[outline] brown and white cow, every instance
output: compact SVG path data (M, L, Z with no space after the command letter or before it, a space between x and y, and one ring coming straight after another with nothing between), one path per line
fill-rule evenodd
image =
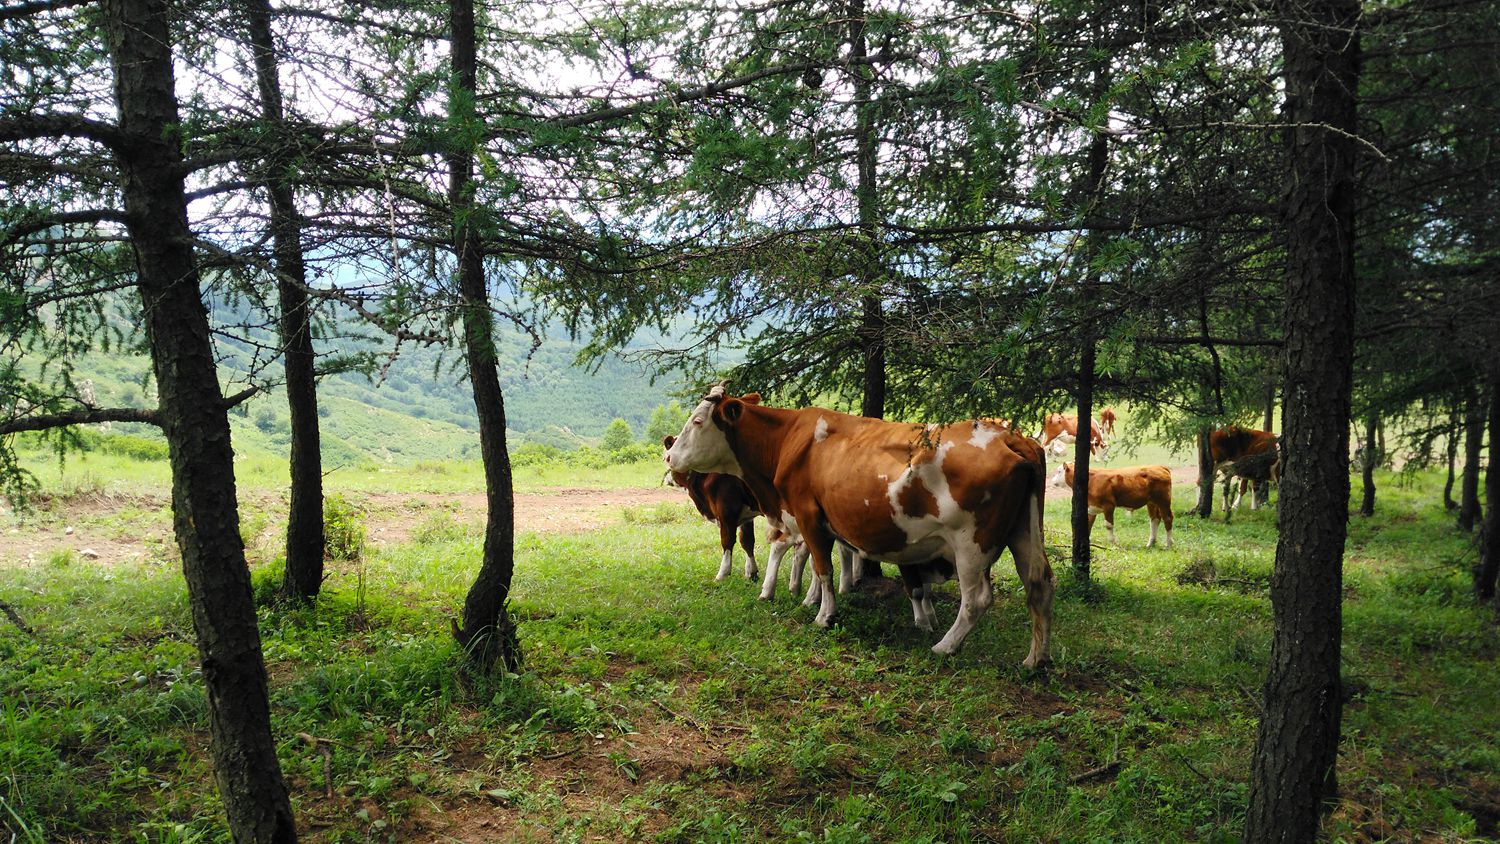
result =
M1173 513L1171 504L1172 484L1170 471L1166 466L1153 465L1116 469L1100 469L1090 468L1088 480L1088 505L1090 533L1097 514L1104 514L1111 544L1118 545L1114 530L1114 512L1118 507L1133 511L1145 505L1151 522L1150 536L1147 547L1153 547L1157 540L1159 522L1164 523L1165 529L1164 547L1172 548ZM1061 479L1071 488L1074 482L1074 465L1070 462L1064 462L1054 477L1054 481Z
M1062 454L1062 446L1074 443L1078 435L1078 416L1053 413L1045 417L1042 430L1037 438L1044 448L1053 443L1054 453ZM1107 443L1100 429L1100 424L1091 420L1090 437L1090 452L1101 460L1108 460Z
M746 555L744 576L754 580L759 574L754 555L754 518L761 514L760 508L748 487L738 478L728 474L673 470L669 472L673 484L686 490L692 502L704 518L718 525L723 553L721 564L715 579L720 582L727 578L731 569L736 530ZM676 438L668 435L663 441L664 448L670 451Z
M926 564L937 558L951 559L960 584L961 606L952 627L932 649L944 655L954 653L993 601L990 568L1008 546L1025 589L1032 622L1031 646L1024 665L1037 666L1048 662L1054 579L1042 543L1044 459L1037 443L979 420L942 427L888 422L813 408L793 410L761 406L755 393L742 399L726 394L721 384L696 407L666 458L673 469L728 473L743 478L765 510L780 512L781 523L799 532L808 545L821 591L821 607L814 623L827 627L836 611L831 581L833 545L839 539L871 558L900 565ZM914 616L925 611L913 597Z
M1237 509L1251 478L1241 478L1238 494L1231 505L1229 501L1229 481L1235 476L1233 467L1236 461L1277 450L1278 438L1270 432L1231 425L1209 432L1210 455L1216 472L1225 478L1225 509ZM1259 505L1252 499L1252 509L1259 509Z
M1112 438L1115 434L1115 424L1117 420L1117 416L1111 407L1104 407L1100 414L1100 426L1107 435Z

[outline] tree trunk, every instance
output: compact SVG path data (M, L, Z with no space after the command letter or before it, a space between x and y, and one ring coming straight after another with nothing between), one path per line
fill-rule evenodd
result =
M1453 510L1458 508L1458 503L1451 497L1455 483L1455 474L1456 458L1459 436L1458 413L1450 415L1450 422L1446 437L1446 452L1447 472L1443 495L1444 510Z
M1212 427L1206 426L1199 430L1197 441L1198 469L1198 500L1194 510L1201 518L1208 519L1212 514L1215 495L1215 468L1209 444Z
M868 47L865 32L865 9L863 0L851 0L849 29L856 108L856 156L857 174L856 197L860 234L860 279L863 292L861 321L858 332L861 353L863 382L861 415L876 419L884 418L887 388L885 316L881 299L878 293L882 270L877 238L879 217L876 128L871 83L872 69L862 61L867 55ZM861 556L857 557L859 580L883 575L880 562Z
M1274 433L1274 414L1276 406L1276 382L1278 373L1275 365L1277 358L1272 356L1266 384L1263 430ZM1270 485L1269 481L1255 481L1252 488L1253 501L1257 508L1269 503Z
M481 453L486 483L487 519L481 568L465 599L462 627L455 625L454 635L467 652L470 666L482 673L492 670L497 661L511 672L520 666L521 652L514 625L507 615L507 605L514 569L514 502L512 473L506 440L505 408L498 375L492 316L475 222L481 210L474 201L474 153L465 133L463 138L452 139L447 161L450 171L449 199L453 216L453 247L457 261L457 279L462 306L465 352L480 427ZM450 12L453 88L450 94L451 118L456 126L469 126L476 118L474 112L477 83L476 28L473 0L451 0Z
M1476 389L1471 391L1466 408L1465 431L1465 461L1462 474L1459 513L1457 519L1457 528L1465 532L1471 532L1480 515L1480 504L1478 495L1480 458L1483 445L1484 409L1481 392Z
M1490 389L1489 414L1489 460L1485 475L1487 505L1481 533L1481 548L1480 561L1475 578L1475 588L1477 597L1484 600L1495 598L1497 593L1497 578L1500 574L1500 460L1496 460L1500 453L1500 377Z
M1244 842L1311 842L1317 837L1321 813L1337 793L1336 765L1341 713L1341 572L1349 499L1348 440L1352 378L1354 303L1354 244L1356 95L1358 78L1358 0L1306 4L1290 1L1279 4L1289 130L1289 183L1284 202L1283 229L1287 236L1283 411L1286 464L1283 475L1279 538L1271 587L1273 634L1264 705L1252 761L1249 805L1243 835Z
M285 571L279 594L282 599L304 603L315 599L323 581L325 542L322 506L322 476L314 351L301 236L301 221L295 205L294 187L289 178L289 164L280 153L270 155L266 163L265 186L269 195L270 224L281 313L279 326L285 372L291 436L290 457L290 504L288 512ZM280 129L284 121L283 103L271 25L271 9L268 0L246 0L247 28L254 57L262 115L269 128Z
M1362 517L1373 517L1376 495L1374 472L1377 464L1381 462L1381 453L1376 443L1377 415L1371 412L1365 420L1364 440L1362 452L1361 467L1363 495L1359 512Z
M102 7L123 142L117 151L127 226L136 256L138 285L159 393L159 411L172 465L174 529L182 559L207 692L214 771L232 837L237 842L295 842L294 823L271 732L266 677L238 520L231 440L188 223L181 154L176 140L177 114L167 4L162 0L106 0Z
M1091 312L1094 292L1099 280L1091 264L1083 280L1080 301L1082 307L1079 334L1081 346L1077 400L1077 435L1075 443L1074 480L1071 509L1072 545L1072 566L1076 578L1085 585L1090 582L1091 555L1088 493L1092 437L1092 412L1097 340ZM1091 205L1097 205L1102 196L1108 160L1107 140L1103 134L1096 133L1091 141L1088 153L1088 195ZM1100 234L1090 230L1085 254L1090 263L1098 251ZM1096 68L1093 80L1101 98L1107 85L1104 72Z

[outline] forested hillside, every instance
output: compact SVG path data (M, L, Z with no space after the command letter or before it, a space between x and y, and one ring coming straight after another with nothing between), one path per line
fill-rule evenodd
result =
M388 357L393 344L371 330L318 343L327 360L362 358L366 365L324 376L319 388L323 453L332 466L370 459L384 462L411 459L478 458L477 421L459 353L449 348L406 343L393 360ZM507 325L497 325L499 361L512 443L535 442L567 449L598 440L613 418L624 418L638 437L644 434L652 409L666 401L674 385L660 379L654 386L645 370L616 358L605 358L594 371L573 364L581 346L556 330L533 351L531 337ZM265 330L240 331L241 338L219 337L220 367L226 393L238 392L253 380L274 385L231 411L236 452L284 452L289 444L288 410L278 382L281 376L279 363L264 367L265 347L275 342ZM75 363L75 379L88 381L98 401L114 406L142 406L154 396L149 359L143 355L95 353ZM221 324L249 323L244 309L219 306L214 315ZM153 426L128 425L123 430L155 439L161 435Z

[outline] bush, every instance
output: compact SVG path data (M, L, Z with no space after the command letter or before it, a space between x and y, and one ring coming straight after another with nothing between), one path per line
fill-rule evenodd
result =
M357 561L362 557L366 535L363 510L358 506L351 503L341 495L335 494L324 498L324 518L326 555L330 560Z
M165 441L133 435L93 431L85 429L79 432L79 440L81 449L86 452L96 452L121 456L144 461L168 460L168 447Z
M629 447L635 440L634 434L628 422L622 418L617 417L610 422L604 432L601 447L608 452L614 452Z

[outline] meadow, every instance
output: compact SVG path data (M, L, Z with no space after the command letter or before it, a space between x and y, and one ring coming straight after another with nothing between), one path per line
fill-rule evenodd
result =
M822 631L784 586L768 605L741 576L716 584L717 536L684 499L663 498L657 460L604 468L520 467L518 491L545 496L562 488L641 493L586 531L520 528L513 604L527 661L522 674L461 683L448 626L478 565L480 513L429 497L478 493L477 467L440 461L332 473L329 486L368 518L405 521L399 541L368 542L360 559L335 563L315 609L259 611L279 753L304 839L317 842L592 841L723 842L1238 841L1270 630L1268 588L1275 547L1275 510L1239 513L1232 524L1179 515L1173 550L1145 549L1145 511L1118 517L1121 547L1096 550L1093 589L1080 588L1067 565L1066 502L1051 500L1046 516L1049 551L1059 581L1052 669L1038 673L1021 669L1029 628L1020 588L1006 558L995 567L996 603L956 658L936 657L894 584L841 597L838 625ZM36 463L45 494L35 512L4 516L0 597L32 631L0 618L0 826L20 841L227 841L207 753L206 701L182 579L170 540L164 465L116 454ZM1348 691L1339 769L1342 802L1324 829L1336 841L1494 839L1500 813L1500 696L1496 616L1470 597L1471 545L1442 510L1438 475L1382 473L1376 517L1352 517L1345 565L1344 668ZM273 460L248 457L240 469L254 579L263 596L277 579L275 502L285 483ZM137 556L92 560L56 542L45 553L22 553L28 535L150 537ZM937 601L941 624L949 623L958 603L951 583ZM1179 484L1174 503L1185 513L1195 490Z

